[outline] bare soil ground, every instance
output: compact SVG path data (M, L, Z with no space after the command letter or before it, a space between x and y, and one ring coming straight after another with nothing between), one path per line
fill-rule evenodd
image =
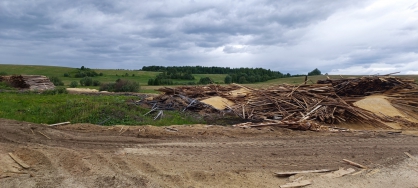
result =
M159 127L145 126L120 126L104 127L88 124L75 124L53 127L4 119L0 119L0 187L278 187L294 179L310 179L314 182L309 187L418 187L418 161L414 158L410 158L403 152L418 155L418 137L401 134L397 131L382 131L370 130L343 132L304 132L272 127L246 129L229 127L204 125ZM332 179L322 177L318 174L295 175L289 178L276 177L274 173L280 171L350 168L360 169L344 163L341 159L348 159L370 167L361 173ZM31 167L25 170L7 155L11 152Z

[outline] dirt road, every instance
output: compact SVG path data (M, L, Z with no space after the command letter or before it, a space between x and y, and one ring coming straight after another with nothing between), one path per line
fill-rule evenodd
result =
M303 132L271 127L256 129L245 129L228 127L199 125L189 126L173 126L169 128L145 126L123 126L103 127L86 124L65 125L52 128L44 125L0 119L0 187L278 187L290 179L276 177L273 172L282 171L349 168L356 168L342 162L342 159L348 159L367 166L371 169L365 174L330 180L319 179L311 186L328 187L351 187L355 186L370 187L391 187L395 186L410 187L418 187L418 162L408 158L403 152L418 155L418 137L409 136L386 131L362 131L331 133L327 132ZM7 155L10 151L31 167L27 169L22 168Z

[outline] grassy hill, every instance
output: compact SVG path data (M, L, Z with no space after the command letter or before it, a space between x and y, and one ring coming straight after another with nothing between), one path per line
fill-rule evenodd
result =
M76 70L75 68L65 67L50 66L30 65L14 65L0 64L0 72L5 72L10 75L14 74L35 75L44 75L49 77L54 76L59 77L64 83L66 87L73 81L79 81L81 78L76 78L64 77L64 73L72 72ZM137 82L141 85L143 90L147 91L147 90L151 91L157 88L164 87L162 86L147 86L147 83L150 78L154 78L160 72L139 71L127 70L105 69L93 69L98 73L102 73L105 75L93 78L103 83L109 82L113 82L119 78L124 79L132 80ZM282 78L270 80L266 82L257 83L253 84L243 84L245 85L258 88L263 87L274 84L281 84L285 83L290 84L300 84L304 82L305 77L290 77L288 78ZM203 77L210 77L216 82L220 83L224 82L225 74L192 74L196 78L195 82L197 82ZM324 75L320 75L318 76L309 76L308 79L312 81L307 83L316 83L317 80L328 78ZM418 84L418 75L402 75L398 77L410 78L415 79ZM173 82L185 83L190 82L183 80L173 80ZM340 78L340 75L329 75L330 78ZM349 77L360 77L357 75L355 76L343 76L344 78ZM97 87L89 86L89 88L99 88Z
M63 81L65 85L69 85L73 81L79 81L81 78L76 78L64 77L64 73L72 72L76 70L75 68L65 67L50 66L28 65L0 65L0 72L5 72L10 75L14 74L35 75L44 75L49 77L54 76L58 77ZM149 78L155 77L159 72L136 71L130 70L121 70L99 69L93 69L98 73L102 73L105 75L93 78L103 82L113 82L119 78L137 81L142 85L146 85ZM127 74L129 76L124 76Z

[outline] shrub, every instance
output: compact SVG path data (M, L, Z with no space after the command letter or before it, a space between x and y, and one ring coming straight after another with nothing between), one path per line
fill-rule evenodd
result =
M70 77L70 74L68 73L64 73L64 77Z
M51 90L46 90L41 93L41 94L46 95L51 95L62 94L66 94L69 92L65 89L67 88L61 87L56 87L55 89Z
M199 84L212 84L213 82L211 78L207 77L203 77L199 80Z
M83 66L81 68L77 69L76 70L76 71L74 75L75 78L92 77L99 76L99 74L93 70L89 68L87 68Z
M80 80L80 85L83 86L89 86L93 85L93 81L91 77L84 77L84 78Z
M224 80L225 83L228 84L232 83L232 77L229 75L227 75Z
M65 84L57 77L49 77L49 80L56 86L62 86Z
M114 89L115 83L104 83L100 85L99 90L100 91L114 91Z
M100 81L96 80L93 81L93 86L99 86L100 85Z
M70 88L76 88L78 86L78 82L76 81L72 81L70 84Z
M140 88L140 87L139 83L135 82L136 81L122 80L118 80L115 85L115 92L139 92Z
M0 76L4 76L9 75L7 73L2 71L1 73L0 71Z
M150 78L148 81L148 85L154 85L154 79Z
M117 83L109 83L101 84L100 88L98 89L101 91L120 92L139 92L140 88L140 86L137 82L133 81L119 79L115 82Z

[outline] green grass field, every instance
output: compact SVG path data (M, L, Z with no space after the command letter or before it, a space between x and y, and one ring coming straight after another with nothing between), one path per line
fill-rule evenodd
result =
M139 98L132 96L94 96L84 95L62 94L48 95L50 94L41 94L30 92L23 93L17 92L0 92L0 118L4 118L37 123L51 124L61 122L69 121L73 123L88 123L106 125L114 125L118 124L131 125L155 125L159 126L204 123L203 120L194 118L182 113L174 111L165 111L162 119L153 120L155 114L145 115L149 110L129 102L133 100L139 100Z
M80 81L81 78L76 78L64 77L64 73L73 72L76 68L62 67L49 66L27 65L8 65L0 64L0 72L5 72L10 75L16 74L29 75L44 75L50 77L55 76L61 79L67 87L72 81ZM97 69L93 69L98 73L102 72L105 76L94 77L93 80L98 80L103 83L108 82L115 82L118 78L136 81L142 85L147 85L148 80L155 77L155 76L160 73L156 72L141 71L125 70L119 70ZM89 87L92 88L99 88L97 87ZM126 73L129 76L125 76Z

